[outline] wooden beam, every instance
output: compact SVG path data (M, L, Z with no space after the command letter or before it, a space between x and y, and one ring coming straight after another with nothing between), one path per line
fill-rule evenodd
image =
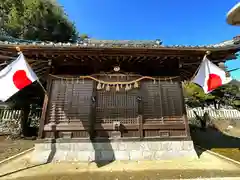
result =
M148 123L150 124L143 124L143 130L183 130L185 129L185 125L183 124L174 124L176 125L168 124L161 124L159 123L158 125ZM79 123L75 122L77 123L67 123L69 124L64 123L60 123L56 124L56 131L79 131L83 130L88 131L90 127L90 125L82 125L84 126L79 125ZM94 131L95 130L114 130L113 125L111 124L95 123ZM139 125L137 124L123 124L124 127L129 130L139 130ZM44 127L44 131L52 131L52 126L48 124L47 123Z
M47 108L48 106L51 87L52 81L49 75L47 83L47 93L45 93L43 106L42 108L42 112L40 120L39 132L38 133L38 138L43 138L44 125L46 121L47 113Z

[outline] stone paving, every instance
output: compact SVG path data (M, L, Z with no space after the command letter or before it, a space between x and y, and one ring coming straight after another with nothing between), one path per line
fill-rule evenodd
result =
M217 157L206 152L203 152L199 159L177 158L173 160L147 161L115 161L111 163L103 164L100 167L99 164L93 162L91 163L88 162L84 163L51 163L42 165L40 164L31 164L30 161L31 153L29 153L8 163L4 164L0 166L0 180L2 179L6 180L21 177L28 177L33 176L35 177L45 175L57 174L61 173L70 174L82 173L87 172L113 172L134 171L141 172L150 170L153 171L155 170L160 172L161 171L186 171L198 171L207 170L212 172L216 171L229 172L225 175L228 176L230 173L233 177L235 172L237 177L240 177L240 166L224 160ZM9 175L3 177L3 176L9 173ZM14 171L16 173L10 173ZM235 180L236 178L231 177Z
M85 143L81 142L69 143L64 143L58 142L53 144L49 143L39 143L35 144L35 149L31 161L34 163L46 163L51 153L54 149L54 156L51 161L57 162L76 161L85 161L89 162L96 161L101 161L124 160L165 160L174 158L185 157L197 158L197 155L195 151L194 146L192 141L133 141L129 142L115 141L116 142L102 143L104 142L95 143L87 142Z

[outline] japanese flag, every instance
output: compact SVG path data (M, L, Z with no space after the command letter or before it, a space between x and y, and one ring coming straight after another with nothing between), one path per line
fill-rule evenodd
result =
M231 77L226 77L226 72L214 64L209 60L208 60L206 56L203 59L202 63L201 63L197 74L194 78L192 82L193 82L201 86L205 93L209 93L213 91L215 89L225 84L229 83L232 79Z
M30 67L28 63L26 62L24 57L22 53L20 53L19 57L14 61L2 70L0 72L0 101L5 101L7 100L16 93L25 87L31 84L38 79L36 75Z

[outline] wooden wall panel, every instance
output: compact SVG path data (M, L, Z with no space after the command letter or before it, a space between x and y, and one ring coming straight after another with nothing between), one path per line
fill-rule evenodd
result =
M182 95L181 91L180 82L176 81L162 81L153 83L152 81L144 81L141 85L141 93L142 97L143 109L144 118L145 120L164 119L168 118L169 119L173 117L181 117L183 116Z
M52 83L52 89L50 99L50 105L48 110L49 112L48 118L48 122L54 122L59 123L64 122L62 123L80 122L84 123L84 122L88 123L89 119L89 115L91 114L92 96L93 90L93 82L92 80L88 80L84 81L84 83L79 81L79 82L71 80L65 80L55 79Z
M72 138L88 138L92 137L99 138L109 138L113 137L116 130L114 126L115 121L121 123L119 130L122 138L136 137L140 138L149 137L165 137L169 138L174 137L186 137L186 127L184 123L184 111L181 87L178 81L169 82L169 81L154 82L151 80L140 82L140 87L126 91L124 86L117 92L115 87L111 87L109 92L105 88L96 90L97 83L95 81L89 80L80 81L71 79L65 80L53 79L51 93L48 110L47 123L53 122L57 124L56 129L57 133L57 137L62 138L66 133L70 132ZM137 78L133 76L121 76L115 75L110 77L109 74L97 77L106 81L129 81ZM45 136L52 136L52 134L46 132Z

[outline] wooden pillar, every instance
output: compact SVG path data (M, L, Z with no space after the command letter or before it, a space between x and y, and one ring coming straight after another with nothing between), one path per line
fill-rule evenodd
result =
M141 139L145 138L143 136L143 116L141 115L139 115L138 119L139 117L138 121L139 119L139 135L140 139Z
M44 98L43 106L42 108L42 112L40 120L39 132L38 133L38 138L43 138L43 134L45 122L47 113L47 109L49 101L50 89L51 89L52 81L51 77L49 76L49 72L50 73L52 69L51 68L51 62L50 60L48 64L50 67L47 71L46 73L47 75L47 85L46 89L47 93L45 93Z
M187 137L187 138L191 139L191 137L189 125L188 121L186 108L185 104L185 100L183 90L184 90L180 79L177 81L179 81L179 85L181 90L181 94L182 98L181 97L182 101L182 105L183 117L185 125L185 130Z
M96 98L97 92L96 93L97 89L97 82L93 81L93 88L92 99L91 114L89 122L90 123L89 126L90 130L89 128L89 133L90 139L93 139L95 137L94 130L95 127L94 127L96 120L96 104L97 98L96 100L97 96Z
M143 136L143 106L142 97L140 96L139 95L137 100L138 102L138 116L139 130L139 138L141 139L145 138Z

